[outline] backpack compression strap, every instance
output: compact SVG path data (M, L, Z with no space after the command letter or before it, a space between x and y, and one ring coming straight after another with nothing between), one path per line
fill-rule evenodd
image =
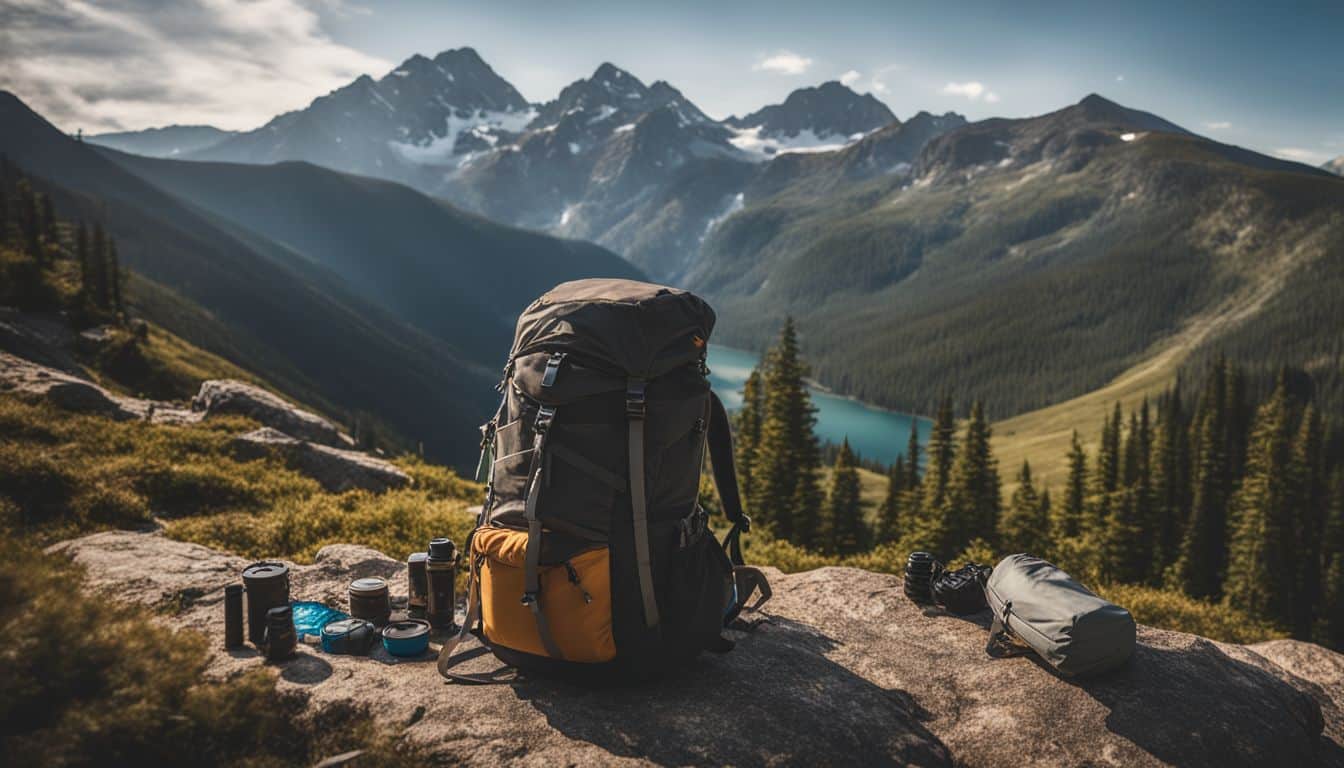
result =
M722 542L734 567L744 565L740 544L740 534L750 530L750 519L743 511L734 463L732 438L728 415L724 406L717 394L711 391L711 410L708 431L708 439L713 477L726 517L733 525Z
M626 398L626 411L628 426L628 446L629 480L633 518L633 532L639 583L642 599L645 625L651 628L661 623L653 585L647 514L647 499L645 485L645 432L646 400L645 391L647 382L641 379L630 378L627 383Z

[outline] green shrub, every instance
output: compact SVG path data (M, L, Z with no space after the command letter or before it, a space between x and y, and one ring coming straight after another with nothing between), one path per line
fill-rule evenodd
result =
M427 491L413 488L374 494L362 491L284 499L264 514L232 513L171 520L167 525L167 535L254 558L279 557L310 563L317 551L328 544L354 543L372 547L393 558L404 558L414 551L424 551L430 538L446 535L461 546L475 521L466 511L468 501L436 498Z
M1286 633L1231 607L1199 600L1175 591L1125 584L1109 584L1098 587L1097 592L1103 597L1128 609L1138 622L1146 625L1195 634L1226 642L1246 644L1287 637Z

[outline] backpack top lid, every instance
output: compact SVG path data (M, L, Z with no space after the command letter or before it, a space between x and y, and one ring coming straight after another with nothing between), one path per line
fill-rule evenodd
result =
M651 379L701 358L715 322L715 314L706 302L688 291L626 279L585 279L560 284L535 301L520 315L510 359L539 351L575 353L588 362L635 377Z

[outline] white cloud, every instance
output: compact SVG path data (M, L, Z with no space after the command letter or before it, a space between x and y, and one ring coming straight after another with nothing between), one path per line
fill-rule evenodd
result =
M1124 82L1126 77L1122 74L1120 74L1115 77L1115 81L1118 82Z
M959 82L949 82L942 88L942 93L950 95L962 96L972 101L978 101L982 99L988 103L996 103L1000 101L999 95L993 91L989 91L983 83L977 81Z
M1308 149L1293 147L1285 147L1272 150L1272 154L1284 159L1295 161L1312 165L1319 165L1327 161L1330 158L1324 153Z
M89 132L140 128L171 123L204 123L235 129L255 127L278 113L302 107L316 97L365 73L379 74L390 68L390 63L334 42L322 29L320 16L306 0L117 0L94 4L88 0L0 0L0 87L13 91L46 117L68 131L79 127ZM359 15L365 9L336 0L328 0L325 8Z
M1207 130L1214 131L1220 131L1230 129L1233 125L1227 121L1207 121L1202 124Z
M781 51L773 55L761 58L753 66L753 70L774 72L787 75L799 75L804 73L813 65L813 59L788 51Z
M861 73L856 70L850 69L839 76L839 81L847 87L851 87L860 80L862 76Z

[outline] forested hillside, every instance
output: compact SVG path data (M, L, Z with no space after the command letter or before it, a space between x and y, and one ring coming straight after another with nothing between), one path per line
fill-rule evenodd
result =
M864 515L854 457L846 442L836 453L826 484L813 428L815 419L803 380L808 372L793 323L787 320L776 344L747 382L735 424L737 461L747 506L778 541L766 543L764 556L807 566L840 559L863 567L899 572L909 551L931 551L949 563L972 561L993 565L1001 556L1024 551L1049 559L1104 594L1111 594L1149 621L1207 622L1206 633L1241 637L1278 632L1344 649L1344 436L1338 419L1323 418L1311 377L1300 371L1281 370L1268 390L1251 385L1242 366L1220 359L1206 368L1198 389L1174 387L1127 413L1117 403L1102 425L1098 448L1088 452L1075 434L1061 481L1047 485L1034 479L1030 463L1001 468L992 445L994 429L978 401L960 413L949 398L942 401L926 445L913 437L904 457L888 469L886 497L875 515Z
M1158 118L1094 97L1040 118L976 122L931 140L908 171L850 179L838 172L864 144L809 161L810 169L749 203L711 232L691 286L710 295L723 317L724 341L758 349L789 312L797 318L801 343L822 382L868 401L915 412L929 413L944 393L962 402L980 400L996 420L1095 389L1140 361L1156 346L1210 317L1235 318L1204 337L1205 349L1234 348L1265 361L1250 373L1262 379L1283 363L1305 367L1325 390L1322 408L1335 409L1340 353L1337 336L1324 330L1344 325L1344 304L1329 299L1344 267L1344 182L1326 173L1201 139ZM842 180L815 186L813 178Z
M560 239L495 223L459 210L394 183L335 172L305 163L250 165L159 160L109 151L104 153L118 165L171 194L234 225L283 245L338 275L350 291L486 366L498 366L511 339L516 316L530 301L558 283L582 277L640 277L639 271L616 255L590 243Z

